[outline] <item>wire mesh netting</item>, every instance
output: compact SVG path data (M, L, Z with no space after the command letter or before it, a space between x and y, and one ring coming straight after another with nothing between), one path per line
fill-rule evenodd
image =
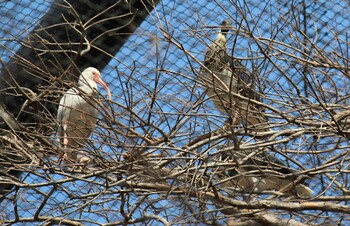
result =
M44 1L0 1L0 11L3 19L0 24L1 84L1 156L1 221L7 223L114 225L123 224L232 224L243 222L259 225L317 224L349 225L349 140L350 136L349 81L349 51L348 28L350 24L347 1L161 1ZM112 99L108 100L106 90L98 88L99 94L87 102L98 109L98 118L91 136L84 137L83 147L73 148L66 147L56 131L61 122L56 116L60 99L70 87L76 87L79 73L90 65L99 69L112 94ZM206 61L206 53L222 32L220 25L225 18L233 22L226 36L226 50L231 62L237 62L254 78L234 91L226 83L226 96L219 95L223 90L215 81L215 72ZM249 121L250 111L268 120L254 125ZM259 98L253 98L244 94L245 89L255 90ZM78 152L79 159L66 159L69 152ZM238 69L229 64L231 76ZM206 71L213 78L210 82L203 75ZM312 195L305 195L302 191L313 189ZM209 94L210 88L214 90L217 100Z

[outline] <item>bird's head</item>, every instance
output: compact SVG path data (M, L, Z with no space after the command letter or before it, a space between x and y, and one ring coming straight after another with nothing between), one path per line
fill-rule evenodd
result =
M228 19L225 19L221 24L221 33L225 35L232 29L232 21Z
M229 19L225 19L220 26L221 30L220 34L219 32L215 41L215 45L219 47L220 48L224 48L226 45L226 36L230 29L231 31L232 27L232 23Z
M111 93L106 83L101 79L101 76L100 71L93 67L87 67L81 74L79 80L79 85L82 86L88 86L91 88L97 88L97 85L95 84L100 84L107 92L109 99L111 99Z

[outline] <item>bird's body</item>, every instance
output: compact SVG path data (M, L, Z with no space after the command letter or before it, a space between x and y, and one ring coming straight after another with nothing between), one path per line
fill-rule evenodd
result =
M88 102L85 98L81 96L80 91L75 88L70 88L63 97L60 102L61 107L57 117L61 125L58 130L58 134L60 135L61 143L71 148L76 148L80 146L86 142L86 138L90 136L92 131L95 127L97 121L98 111L96 107L96 102L90 101Z
M219 111L232 117L234 124L239 123L243 124L246 128L257 132L261 132L269 130L267 120L260 106L256 101L260 102L260 98L261 94L256 90L257 77L237 60L227 54L226 47L226 35L231 25L230 21L224 20L221 26L221 31L214 42L210 44L205 54L204 65L201 70L200 75L206 87L206 93L211 101L212 100ZM310 197L313 191L302 183L293 184L298 178L294 176L294 172L287 167L280 161L264 152L256 156L248 156L254 151L247 151L235 150L234 154L226 161L233 161L237 164L231 169L222 168L221 176L224 181L223 186L239 188L245 192L260 192L268 190L279 190L283 189L300 197Z
M90 67L82 72L79 78L79 83L77 88L75 87L69 89L63 96L60 101L57 116L59 126L57 130L60 141L62 147L70 150L66 150L67 157L69 161L74 162L77 158L78 152L86 143L96 125L98 113L97 107L97 103L94 99L97 89L97 83L101 84L107 91L109 98L111 98L110 92L107 86L100 77L100 73L96 68Z
M223 177L221 178L226 180L224 184L225 187L238 188L247 193L253 192L274 191L281 191L285 193L288 193L301 198L311 198L313 191L303 182L306 178L298 181L299 175L277 158L264 152L263 152L246 160L247 155L252 153L248 151L236 151L233 158L226 158L225 162L233 161L239 165L232 168L222 168L223 172ZM232 180L227 180L228 177Z
M263 131L266 129L259 129L267 125L267 118L263 115L259 106L251 102L251 100L260 101L259 93L255 89L255 76L237 60L228 55L226 49L226 35L228 31L227 28L221 30L216 39L207 49L205 56L204 65L210 70L202 69L201 71L207 90L208 95L219 111L232 117L235 121L240 122L248 128L257 131ZM225 20L221 26L224 27L230 25L230 22ZM240 98L236 95L241 95L249 100Z

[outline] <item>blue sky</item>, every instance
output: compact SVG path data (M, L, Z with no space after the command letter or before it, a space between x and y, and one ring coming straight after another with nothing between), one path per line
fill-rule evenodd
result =
M235 8L230 5L230 1L219 1L222 7L218 6L218 2L214 1L207 2L203 1L165 1L158 5L156 11L158 15L154 13L146 19L130 38L124 46L101 72L113 94L113 100L120 103L126 103L125 98L122 93L122 87L127 88L124 83L133 72L132 84L134 91L134 101L143 100L153 89L157 75L161 76L161 82L159 86L159 106L155 108L161 111L176 113L183 108L190 109L190 104L201 94L195 95L189 87L193 86L197 93L203 92L202 88L195 83L196 77L190 70L189 65L191 64L198 70L198 65L194 59L187 59L183 51L168 43L159 31L159 27L163 27L171 33L183 46L187 50L199 59L203 60L203 53L211 39L215 38L216 33L204 27L208 25L215 26L228 17L239 18ZM3 21L0 25L0 52L2 59L6 62L13 53L19 48L18 40L23 40L49 8L50 3L44 0L28 1L16 1L0 3L0 14L5 15ZM350 18L343 1L336 5L320 4L321 10L316 3L310 3L318 12L308 11L311 21L307 25L308 34L311 39L317 39L324 50L338 50L345 46L337 47L334 41L334 35L326 30L335 30L341 39L345 39L344 33L350 24ZM261 17L258 23L258 29L254 29L255 35L259 34L264 37L270 37L271 27L285 25L280 29L283 35L290 33L293 28L286 22L280 21L275 17L269 17L271 10L276 9L276 14L288 13L283 5L277 5L278 1L261 1L257 4L250 5L252 14L247 16L249 22ZM251 55L246 51L248 45L253 53L259 48L247 39L241 38L235 50L235 56L244 58ZM276 71L271 72L265 67L260 75L272 83L278 81L287 91L286 79ZM210 113L214 115L211 119L213 124L222 125L222 116L218 117L218 113L209 100L207 104ZM146 107L148 98L136 106L139 111L147 118L147 112L140 109ZM297 37L277 36L277 40L291 43ZM84 182L70 183L66 186L77 190L83 186ZM182 74L177 76L173 73L158 72L159 64L164 68ZM160 124L161 128L168 132L172 127L165 122ZM65 197L64 192L59 192L53 202ZM289 71L294 75L293 79L297 82L300 78L295 71ZM162 120L160 116L155 114L151 120L158 121ZM303 140L296 140L291 146L297 147ZM234 36L230 35L228 46L232 46ZM71 209L77 208L73 200L67 204L72 205ZM27 200L35 202L35 196L29 196ZM109 202L105 205L113 207L114 202ZM176 120L178 115L171 115L172 120ZM251 68L251 62L245 62L248 68ZM190 123L183 128L190 130ZM39 179L36 177L31 177L28 181ZM204 114L204 109L200 107L199 112ZM119 83L117 76L121 76L121 83ZM101 216L100 222L107 222ZM54 179L58 180L61 176L56 175ZM174 101L170 104L166 101L170 99ZM128 120L121 115L120 120ZM195 122L205 124L204 120ZM325 10L329 6L334 10ZM30 216L33 212L24 212ZM266 6L265 11L262 11L262 6ZM181 142L182 137L178 137L178 142ZM41 189L47 193L48 188ZM271 95L275 92L269 89ZM99 217L98 213L92 217ZM119 75L115 69L118 69Z

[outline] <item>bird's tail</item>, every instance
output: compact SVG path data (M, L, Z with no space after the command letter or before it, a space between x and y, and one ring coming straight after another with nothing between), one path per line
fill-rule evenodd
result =
M300 185L295 186L295 190L297 195L302 198L308 198L312 197L313 192L314 191L307 186L302 184L298 184Z

